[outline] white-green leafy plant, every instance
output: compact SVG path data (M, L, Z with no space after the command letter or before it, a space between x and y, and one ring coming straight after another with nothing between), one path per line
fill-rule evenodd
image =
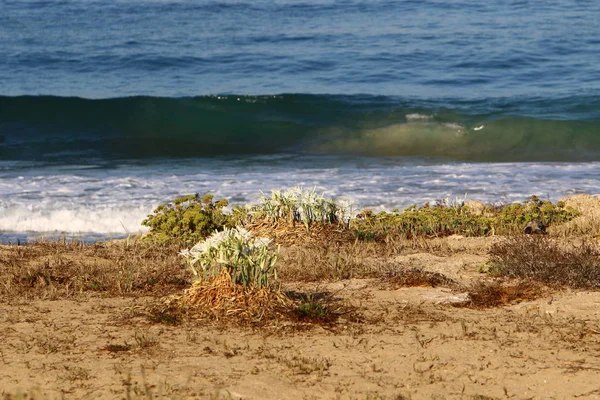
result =
M263 193L259 204L254 208L254 213L264 217L274 222L281 218L289 221L302 222L307 228L314 223L326 223L331 224L336 223L348 225L353 215L353 202L346 200L342 200L336 201L332 199L325 198L322 194L317 194L315 187L311 190L304 190L299 187L294 187L283 192L280 190L272 190L270 196Z
M449 196L445 197L443 200L439 201L438 202L439 205L449 208L453 208L457 210L460 210L465 204L467 200L467 193L465 193L464 198L456 197L454 201L451 200Z
M247 230L238 227L216 232L190 249L182 250L180 254L185 257L192 272L197 279L207 279L218 276L226 268L234 283L243 285L244 287L253 286L260 288L267 287L277 281L277 273L276 264L279 252L269 249L270 239L261 237L255 238Z

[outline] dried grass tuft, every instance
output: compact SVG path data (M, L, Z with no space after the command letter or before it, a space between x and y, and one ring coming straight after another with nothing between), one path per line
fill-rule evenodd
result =
M214 320L233 319L237 321L245 321L255 323L263 323L273 318L280 319L288 314L288 310L293 307L293 301L278 290L267 287L259 288L251 286L245 287L234 283L227 271L223 270L221 274L212 279L200 280L193 283L191 288L186 290L184 295L171 300L183 307L191 314L202 317L208 317Z
M279 276L282 281L301 281L306 282L333 281L357 278L371 278L379 276L388 269L387 262L388 252L395 255L395 249L386 248L382 245L377 243L354 242L343 245L333 244L325 242L318 245L304 246L295 246L282 249L279 261Z
M467 307L478 308L486 308L495 307L533 300L544 296L548 291L546 287L538 282L529 280L525 281L507 282L500 280L496 280L490 282L480 281L474 284L470 289L468 293L469 297L469 302L465 304Z
M571 243L544 236L531 236L521 235L505 238L501 241L494 243L490 250L490 265L496 274L513 278L528 279L535 280L551 286L578 288L600 288L600 255L597 244L585 240L579 243Z

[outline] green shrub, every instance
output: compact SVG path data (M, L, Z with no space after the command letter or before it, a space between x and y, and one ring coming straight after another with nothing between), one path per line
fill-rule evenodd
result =
M560 201L554 204L546 200L541 200L536 196L532 196L523 203L516 203L502 207L498 210L498 214L495 218L496 229L501 233L513 233L516 231L521 232L526 224L533 220L540 220L545 226L555 225L567 222L580 215L578 211L570 207L565 207L564 203Z
M420 237L432 237L449 236L455 234L461 234L467 236L485 236L491 233L493 228L493 223L490 218L471 214L466 207L455 208L441 205L431 206L427 204L419 208L413 205L402 212L382 212L375 214L368 210L360 214L354 225L358 238L383 238L391 236L409 239Z
M375 214L369 210L363 211L354 222L353 226L359 239L383 238L391 236L409 239L420 237L442 237L457 234L468 236L483 236L512 234L522 232L527 222L537 219L541 220L546 226L566 222L578 216L579 212L561 202L554 204L548 201L543 201L534 196L525 202L502 206L486 206L484 212L476 212L463 202L449 203L448 201L440 202L432 206L427 204L421 207L413 205L402 212L396 211L391 213L383 212Z
M225 198L215 202L210 194L199 198L199 194L177 197L171 202L160 205L141 224L150 228L148 239L163 243L181 242L190 245L206 237L216 231L232 225L231 215L223 212L223 208L229 204Z
M259 288L268 287L277 280L277 273L276 264L278 256L277 252L269 249L270 238L253 238L249 232L242 228L227 228L222 231L214 233L205 240L200 242L190 249L182 251L180 254L185 257L192 272L197 279L208 279L217 277L225 268L231 277L233 283L242 285L246 287L250 286Z

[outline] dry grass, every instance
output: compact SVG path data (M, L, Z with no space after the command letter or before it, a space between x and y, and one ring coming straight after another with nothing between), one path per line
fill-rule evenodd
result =
M259 288L252 286L246 287L234 283L225 269L221 274L213 279L196 281L190 288L186 290L183 296L176 296L168 300L169 307L180 307L189 314L193 314L197 317L202 317L217 321L222 320L233 320L237 322L248 322L258 324L271 320L285 318L293 304L289 298L279 291L269 287Z
M291 222L281 218L275 223L265 220L247 224L244 226L255 235L261 237L267 237L271 239L276 243L283 246L292 246L312 244L334 243L339 245L352 242L356 240L356 236L353 230L349 229L342 225L336 224L311 224L308 230L303 223L295 222Z
M210 323L225 326L229 325L274 328L305 329L315 325L327 326L333 328L340 317L345 317L346 321L360 322L361 318L356 309L329 292L312 292L281 291L275 288L246 287L233 283L226 270L214 279L196 281L183 295L174 295L146 307L142 314L153 322L174 325L186 320L206 321Z
M386 260L403 251L404 245L389 245L371 242L362 242L356 241L343 244L337 244L326 241L318 245L304 246L295 246L282 249L279 262L279 276L284 281L299 281L306 282L333 281L356 278L368 278L380 276L391 268Z
M129 245L125 242L119 243L87 245L75 242L44 241L25 246L0 246L0 297L10 299L19 297L29 299L47 299L68 298L87 293L114 295L140 295L144 294L163 295L179 291L190 284L189 272L183 266L182 258L177 255L177 248L141 243Z
M536 299L544 296L549 292L548 288L538 282L532 281L518 281L510 282L499 280L495 280L489 282L481 281L474 284L468 291L469 297L469 302L464 306L475 308L484 308L497 307Z
M393 290L403 287L439 287L458 288L459 284L453 280L442 274L437 272L426 271L421 268L411 268L409 269L405 269L395 270L389 273L383 278L382 277L383 282Z
M545 236L521 236L507 237L507 238L494 244L490 250L490 262L491 270L496 274L509 277L535 280L551 286L564 286L574 288L600 288L600 259L597 244L585 240L579 243L562 241Z

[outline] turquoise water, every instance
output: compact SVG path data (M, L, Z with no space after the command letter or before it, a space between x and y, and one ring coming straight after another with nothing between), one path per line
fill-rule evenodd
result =
M256 201L260 190L301 185L354 199L359 207L387 209L446 197L464 196L489 201L520 201L532 193L551 199L578 192L600 193L600 2L579 0L474 2L470 1L187 1L139 0L103 2L92 0L50 1L0 0L0 240L44 232L119 235L140 229L139 223L157 204L179 194L208 191L238 203Z

